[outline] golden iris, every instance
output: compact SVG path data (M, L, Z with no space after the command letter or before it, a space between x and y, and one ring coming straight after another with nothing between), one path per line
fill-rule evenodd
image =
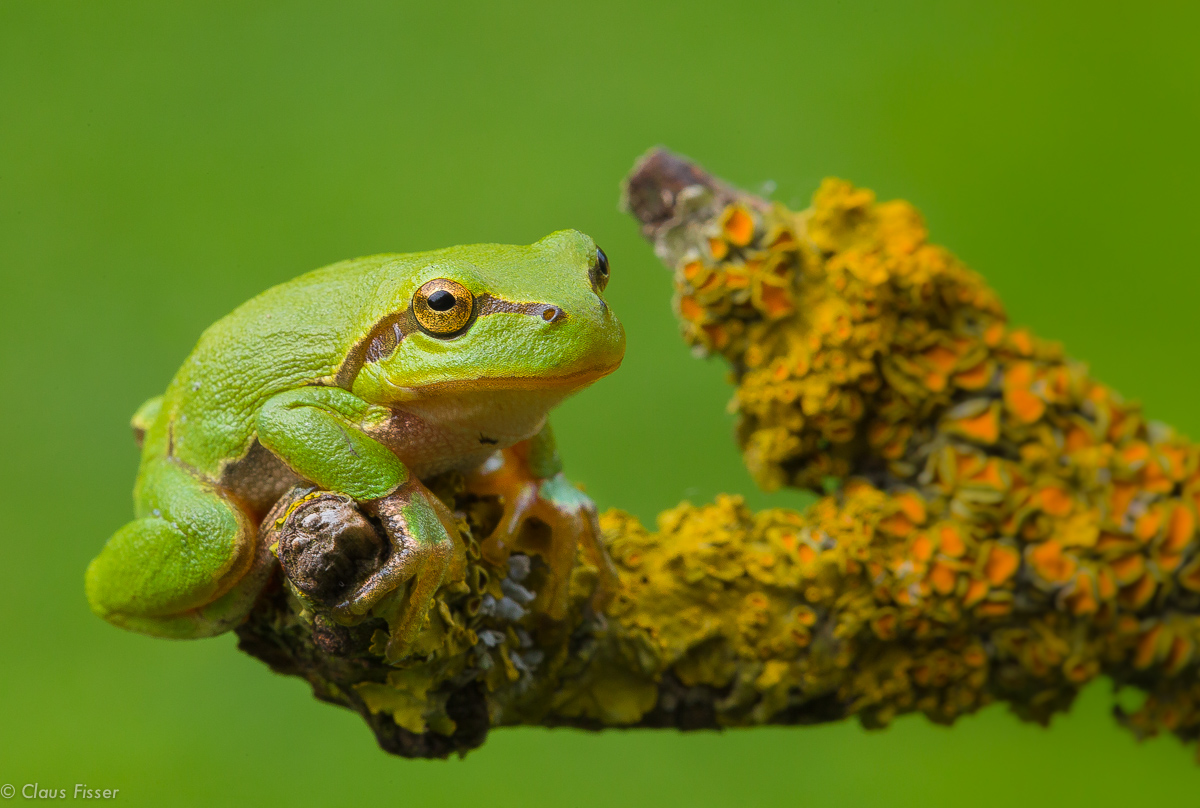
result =
M472 293L462 285L454 281L446 279L433 279L421 286L414 295L412 303L412 311L421 329L434 336L444 337L458 334L470 323L473 314L474 302Z

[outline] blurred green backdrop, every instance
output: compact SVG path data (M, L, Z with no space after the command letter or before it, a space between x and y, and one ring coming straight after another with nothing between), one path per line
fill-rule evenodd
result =
M616 206L618 181L641 151L661 141L747 188L776 183L775 198L801 206L822 176L833 173L918 204L940 240L989 277L1019 320L1092 362L1098 375L1192 435L1200 435L1196 256L1200 61L1195 10L1145 3L650 3L633 1L574 8L561 4L178 3L5 2L0 7L0 478L6 498L0 575L0 784L119 787L123 804L623 805L1065 805L1194 804L1200 780L1191 752L1168 737L1139 745L1108 718L1109 685L1100 682L1048 730L1019 723L998 706L946 730L911 717L878 734L851 725L688 735L647 732L502 731L464 761L410 762L384 756L356 715L314 701L302 681L279 678L234 649L233 636L176 644L120 632L89 615L81 572L111 531L128 519L136 455L126 420L139 403L162 388L203 327L264 287L342 257L476 241L528 242L561 227L592 233L614 260L610 299L628 327L629 353L622 371L564 406L555 422L570 470L603 506L623 506L646 519L684 497L700 500L724 490L746 492L755 508L803 498L755 493L731 443L722 367L693 361L674 333L667 276Z

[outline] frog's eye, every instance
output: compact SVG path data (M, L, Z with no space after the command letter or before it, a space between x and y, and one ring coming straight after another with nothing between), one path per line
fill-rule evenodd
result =
M589 271L589 277L594 290L598 293L602 292L608 283L609 277L609 262L607 257L603 250L597 247L595 263Z
M454 336L462 332L472 321L474 306L474 298L470 291L457 282L446 279L434 279L421 286L414 295L412 303L412 311L419 326L426 332L433 336L444 337Z

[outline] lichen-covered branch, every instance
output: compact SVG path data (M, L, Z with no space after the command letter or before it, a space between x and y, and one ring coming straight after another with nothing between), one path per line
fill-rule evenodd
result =
M443 756L479 745L490 727L516 725L720 727L858 719L872 727L914 710L945 723L993 701L1005 701L1023 718L1045 722L1099 674L1148 693L1142 709L1117 716L1141 736L1166 729L1189 741L1200 737L1200 696L1195 649L1200 630L1200 555L1195 532L1200 482L1200 450L1093 380L1057 347L1009 324L992 290L945 250L930 244L919 215L905 202L876 203L871 192L829 179L800 214L736 190L675 155L658 149L643 158L627 182L626 204L674 276L683 337L702 355L719 354L729 363L737 386L738 435L748 466L764 487L792 485L830 492L810 510L750 513L735 496L699 508L686 503L660 515L655 533L620 511L602 515L601 526L620 577L614 596L594 611L597 571L579 555L567 621L549 620L540 593L547 569L535 550L498 567L479 556L478 542L499 520L498 500L471 494L457 476L430 482L459 518L468 552L467 580L440 592L413 654L394 666L383 662L387 617L356 626L340 626L326 610L341 590L383 562L375 526L348 499L297 488L263 524L285 571L240 630L242 646L280 671L307 677L319 697L362 712L386 750L409 756Z

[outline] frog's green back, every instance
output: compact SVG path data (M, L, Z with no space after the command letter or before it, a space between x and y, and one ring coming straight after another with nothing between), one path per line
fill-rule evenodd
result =
M343 262L313 271L263 292L206 329L164 393L162 407L145 438L143 460L169 453L204 474L216 478L224 461L242 456L250 447L254 432L254 419L263 402L279 392L332 376L363 329L378 315L371 310L382 268L400 256L380 255Z

